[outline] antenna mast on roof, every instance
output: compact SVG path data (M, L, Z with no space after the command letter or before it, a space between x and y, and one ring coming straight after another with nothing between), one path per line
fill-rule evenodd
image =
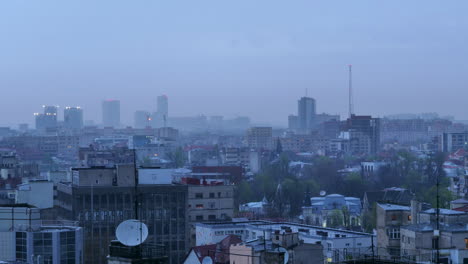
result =
M348 85L349 91L349 116L351 119L351 117L354 113L353 97L352 88L352 64L348 65L349 71L349 81Z

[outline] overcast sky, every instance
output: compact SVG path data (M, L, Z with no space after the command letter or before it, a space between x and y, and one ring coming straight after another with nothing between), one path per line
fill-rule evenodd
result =
M0 2L0 85L1 89L0 124L7 125L33 121L33 112L41 111L42 104L66 106L80 106L84 108L86 118L101 122L101 100L110 98L121 100L123 121L132 124L134 110L155 110L156 95L167 94L169 98L170 116L181 116L201 114L232 117L248 115L256 122L286 125L287 115L297 112L297 100L308 88L308 95L317 99L317 111L347 115L347 64L353 64L356 114L381 115L408 112L436 112L453 115L458 119L468 119L467 103L468 91L468 1L395 0L387 1L347 1L203 0L126 0L32 1L10 0Z

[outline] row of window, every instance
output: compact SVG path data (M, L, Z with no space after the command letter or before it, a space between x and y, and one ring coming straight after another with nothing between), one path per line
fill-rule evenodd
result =
M222 198L222 192L217 192L217 194L213 192L211 192L207 195L201 192L197 193L195 193L195 197L196 199L211 198ZM226 196L224 197L230 197L230 193L228 192L226 192Z
M244 230L227 230L225 231L215 231L215 235L218 236L234 234L238 235L242 235L244 234ZM247 231L246 231L247 233L249 232Z

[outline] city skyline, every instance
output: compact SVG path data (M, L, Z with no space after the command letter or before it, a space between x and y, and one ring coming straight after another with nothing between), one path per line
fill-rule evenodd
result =
M316 99L318 112L347 115L347 64L353 64L355 105L357 114L371 113L376 116L406 112L437 112L443 115L454 115L457 119L466 120L468 116L460 107L468 94L465 57L467 38L463 32L468 22L462 11L468 4L464 1L456 1L442 7L436 1L395 1L379 4L369 1L342 3L338 9L333 3L316 3L300 2L290 5L260 1L254 4L246 1L238 1L234 4L209 1L200 3L185 3L183 10L174 2L157 3L145 2L135 5L122 1L82 2L78 4L44 1L30 4L8 1L0 5L0 39L2 44L0 68L4 74L0 78L0 87L8 89L12 98L22 97L22 106L10 99L0 106L0 111L14 113L0 119L1 125L8 125L19 119L32 123L32 114L41 104L79 105L86 109L86 119L99 120L100 112L99 101L110 97L122 100L122 120L130 125L134 111L141 107L150 108L158 94L168 94L171 98L171 116L184 116L195 114L235 116L249 116L256 122L268 122L285 125L285 119L295 107L295 101L309 89L308 94ZM258 102L262 102L262 108L258 109ZM240 13L244 19L238 20Z

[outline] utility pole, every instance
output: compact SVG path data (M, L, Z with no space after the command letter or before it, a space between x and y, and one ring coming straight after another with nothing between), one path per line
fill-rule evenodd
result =
M354 113L353 96L352 85L352 64L348 65L349 73L349 80L348 84L349 94L349 103L348 101L349 107L349 119Z
M436 239L435 244L436 242L436 264L438 264L440 259L440 250L439 246L440 230L440 225L439 221L440 213L440 206L439 202L440 198L439 194L440 176L440 171L437 163L435 164L436 168L436 216L436 228L435 233Z

